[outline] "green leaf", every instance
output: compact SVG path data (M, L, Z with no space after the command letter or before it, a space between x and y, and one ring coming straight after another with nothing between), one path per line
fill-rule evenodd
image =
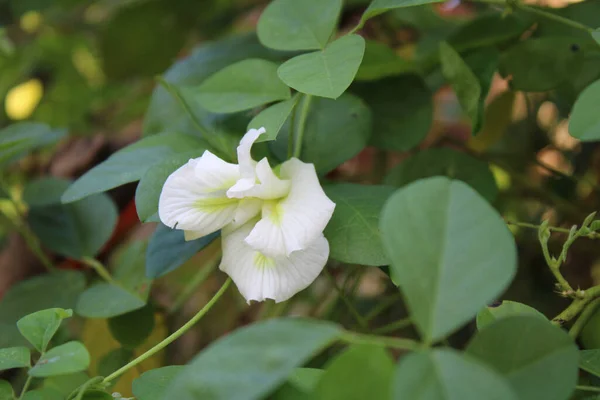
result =
M361 18L361 24L364 24L365 21L373 17L381 14L392 9L416 6L426 4L442 2L444 0L373 0L367 9L364 13Z
M147 242L143 241L133 241L124 247L111 262L111 268L114 272L114 279L125 289L137 296L145 302L148 298L152 280L146 277L145 271L147 248Z
M494 322L500 319L520 315L525 315L538 317L544 320L548 321L544 315L537 310L524 304L512 301L505 301L507 300L501 302L501 304L496 306L488 306L481 310L477 315L476 322L478 330L480 330Z
M277 64L262 59L247 59L226 67L208 78L199 86L195 88L189 88L189 93L193 95L200 105L209 111L217 113L231 113L250 109L273 101L289 99L291 95L289 88L278 79L277 72Z
M598 334L600 326L600 310L596 308L583 327L580 334L578 338L583 348L588 349L596 349L600 348L600 335Z
M98 369L97 373L103 376L107 376L124 366L133 359L134 355L133 350L122 348L117 348L110 351L101 358L98 364ZM111 384L115 384L119 381L112 381Z
M67 135L67 131L63 129L53 129L45 124L29 122L21 122L10 125L5 128L0 130L0 166L4 166L20 159L27 155L32 151L55 143Z
M374 82L355 84L352 88L369 106L373 113L373 134L370 143L379 148L388 150L405 151L412 149L424 140L430 130L433 119L433 107L432 94L421 77L408 74L384 79Z
M318 382L325 372L321 369L305 368L296 368L285 384L283 385L272 395L271 400L309 400L314 398L313 392Z
M89 390L84 393L81 400L114 400L115 398L110 394L104 391L98 390Z
M173 382L165 392L164 398L183 400L191 400L201 397L209 397L215 399L257 399L262 398L287 379L295 367L302 365L317 353L334 341L341 332L338 326L329 323L293 318L294 319L274 319L254 324L236 331L215 342L198 355Z
M168 133L145 138L117 152L100 164L88 171L71 185L62 196L63 203L68 203L76 201L91 195L109 190L127 183L139 180L150 167L170 155L189 151L196 148L203 149L207 147L202 140L194 136L174 133Z
M357 97L349 94L345 94L336 100L317 98L311 98L310 109L306 123L302 146L301 159L306 162L314 163L317 173L321 174L331 171L341 164L357 155L367 144L371 131L371 113L368 107ZM290 123L288 122L282 129L276 141L271 144L274 152L280 160L286 160L288 146ZM299 115L304 104L300 103L296 109L296 124L300 121Z
M108 323L112 336L124 347L128 349L134 349L143 344L150 335L155 326L154 317L154 309L151 305L147 305L137 310L118 316L109 319Z
M43 388L34 390L25 393L22 399L25 400L64 400L64 398L60 392L54 389L50 388Z
M347 35L331 43L323 50L297 56L287 61L279 67L278 74L281 80L293 89L303 93L335 99L342 95L352 82L359 68L364 54L365 42L361 36L355 35Z
M414 71L415 67L413 63L398 56L393 49L382 43L376 41L366 40L364 56L361 64L355 78L357 80L374 80L384 78L389 76L398 75L409 72Z
M68 180L51 177L44 177L28 182L23 191L23 200L29 207L37 207L53 205L61 203L61 197L65 190L69 187L70 183Z
M487 366L468 356L448 348L442 348L425 351L410 353L401 359L397 368L393 388L393 398L398 399L425 400L478 400L482 399L495 400L517 400L518 398L504 378Z
M580 358L579 363L579 367L587 372L596 376L600 378L600 350L595 349L591 350L583 350L579 351Z
M577 381L579 354L575 344L569 336L559 328L537 317L529 316L514 316L499 320L487 326L475 335L467 347L467 352L492 366L509 380L514 390L521 399L531 399L562 400L567 399L574 389Z
M600 45L600 27L593 32L591 34L593 39Z
M275 140L278 134L295 107L300 97L297 95L286 101L280 102L269 107L262 111L252 119L248 125L248 129L258 129L262 127L266 128L266 134L261 135L256 142L261 142Z
M190 56L175 63L163 76L167 82L180 86L198 86L208 77L234 63L249 58L278 59L279 55L261 46L255 34L235 36L202 45L195 49ZM149 135L170 131L192 134L199 134L189 115L164 87L157 86L152 95L149 106L144 119L143 133ZM196 117L206 128L215 133L223 133L223 116L210 113L195 103L193 103L193 110Z
M132 390L135 397L139 400L163 400L165 391L173 380L184 370L184 366L177 366L168 366L152 370L144 373L138 378L133 381Z
M511 88L517 90L538 92L551 90L568 80L570 76L577 74L582 65L584 56L578 39L561 36L554 37L543 37L526 40L510 48L501 55L499 71L502 76L511 78L510 83Z
M38 276L17 283L8 290L0 302L0 347L23 345L28 342L20 335L16 325L18 320L27 315L51 307L68 309L74 307L79 295L84 289L86 284L84 275L78 271L59 271Z
M330 252L330 257L345 263L373 266L380 266L389 264L388 259L383 248L379 226L379 217L384 204L390 195L394 192L394 188L386 186L373 186L354 184L337 184L324 187L326 194L336 205L334 213L324 232L325 236L329 240Z
M483 124L483 119L485 104L484 104L497 63L497 53L492 49L484 49L469 55L471 61L477 68L477 73L471 67L452 47L445 42L440 43L440 57L443 76L448 80L455 92L463 110L467 115L471 121L473 134L479 132Z
M201 156L204 151L199 149L191 152L176 154L166 158L148 169L141 179L136 189L135 198L136 209L141 222L149 222L154 218L158 221L157 213L160 195L163 186L168 176L191 159Z
M32 231L37 235L43 246L59 254L76 259L80 259L84 257L94 257L111 237L118 220L118 211L115 204L109 196L103 193L98 193L75 202L66 204L56 204L31 208L27 218Z
M29 349L26 347L12 347L0 349L0 371L16 368L22 368L30 366L30 358L31 358Z
M258 23L257 30L259 39L264 46L279 50L312 50L325 48L336 27L339 15L342 8L342 0L305 0L300 2L295 0L276 0L271 2L263 12Z
M83 292L80 296L74 311L81 316L89 318L108 318L124 314L142 308L145 304L144 300L130 292L118 286L106 283L100 283L90 287Z
M8 381L2 380L0 380L0 400L13 400L15 399L15 395L13 389L11 385Z
M461 152L448 148L431 148L417 153L390 170L384 180L385 184L401 187L424 178L436 176L443 176L465 182L474 189L489 202L493 202L497 196L498 190L494 177L487 163Z
M62 395L63 400L69 396L73 391L88 381L89 381L90 377L84 372L77 372L77 373L52 377L44 379L43 384L44 388L52 389L58 392Z
M72 341L53 348L46 353L42 355L33 368L29 370L29 375L37 378L45 377L68 374L86 370L90 362L90 356L87 350L83 344L77 341Z
M479 310L498 296L511 281L516 271L516 248L513 237L499 214L479 195L465 183L441 177L434 177L421 180L406 186L391 196L384 207L380 222L384 245L391 262L392 277L402 290L410 310L411 316L426 342L433 342L446 336L474 317Z
M325 399L361 400L369 398L385 400L390 398L390 389L395 363L385 348L363 345L361 346L352 346L334 359L327 366L325 372L319 380L314 392L316 398Z
M569 133L582 141L593 141L600 140L600 114L597 110L597 106L600 99L600 79L590 85L581 92L574 105L571 114L569 122Z
M17 322L17 326L21 334L40 352L44 352L48 344L58 329L63 319L72 317L72 310L67 310L60 308L51 308L53 309L42 310L26 316L22 318Z
M215 240L221 233L216 232L195 240L189 241L185 241L183 230L175 230L159 223L151 239L147 249L146 276L155 279L175 270L196 254Z

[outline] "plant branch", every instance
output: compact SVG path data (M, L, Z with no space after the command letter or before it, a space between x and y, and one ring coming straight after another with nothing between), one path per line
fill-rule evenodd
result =
M383 326L375 329L373 332L375 334L385 334L389 333L409 327L412 323L411 317L406 317Z
M600 387L588 386L581 385L577 385L576 388L576 390L594 392L600 392Z
M115 284L115 282L109 271L107 269L101 262L93 258L89 257L84 257L81 261L86 265L94 269L99 276L108 283Z
M356 309L350 300L346 296L345 294L339 286L331 273L328 269L325 269L325 275L328 277L337 293L353 316L360 327L362 329L366 331L369 329L368 324L360 313Z
M552 319L552 322L557 325L561 326L565 323L571 320L581 313L589 303L598 298L600 298L600 286L595 286L581 292L583 297L576 299L564 310L558 315Z
M109 375L108 377L104 378L102 382L106 384L118 377L127 371L160 351L180 337L185 333L201 319L223 295L231 283L231 278L228 278L225 282L213 297L196 315L180 328L162 341L151 349L141 355L121 368Z
M339 340L350 344L361 345L365 344L407 350L416 350L424 347L421 344L411 339L380 336L367 334L363 334L347 331L342 334Z
M305 95L301 106L299 118L298 122L298 126L296 134L294 148L294 152L293 157L300 158L301 153L302 149L303 137L304 136L306 123L310 109L312 99L312 95Z
M20 395L18 399L20 400L23 399L25 394L29 388L30 385L33 377L29 375L28 376L22 389Z
M581 314L569 330L569 335L575 339L577 338L588 321L600 305L600 298L596 298L588 304L585 307Z

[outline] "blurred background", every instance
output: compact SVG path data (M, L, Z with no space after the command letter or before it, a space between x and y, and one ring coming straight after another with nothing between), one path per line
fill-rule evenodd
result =
M70 132L57 146L34 153L1 173L0 177L18 199L25 182L39 176L75 178L142 135L145 114L157 83L155 78L192 53L196 47L237 33L253 32L267 0L0 0L0 129L18 121L37 121ZM426 81L434 94L434 121L424 142L410 152L385 153L370 147L329 175L327 179L381 184L382 172L428 147L453 147L490 163L499 192L494 204L507 220L539 224L543 218L563 227L577 224L598 207L600 156L596 144L583 144L569 136L567 118L575 98L586 85L600 77L600 52L590 53L582 69L566 84L553 92L535 93L511 92L508 81L495 75L487 101L486 121L482 132L473 139L453 91L439 83L439 71L429 71ZM282 305L266 303L247 306L234 290L213 309L199 328L184 337L165 355L171 363L183 363L213 339L250 321L280 315L307 315L344 322L349 328L357 325L350 304L365 316L372 330L406 316L400 297L382 269L331 264L332 275L322 275L313 286ZM369 21L360 33L369 39L385 43L404 60L418 60L437 48L438 43L491 7L483 4L463 4L454 0L438 5L403 9ZM217 267L215 243L174 273L156 282L153 289L158 328L145 346L161 339L172 326L179 326L207 300L222 281L222 275L198 276L199 268L207 275ZM519 248L520 274L504 298L527 303L552 317L569 303L554 292L554 282L541 254L536 231L512 226ZM109 192L119 208L119 225L99 258L110 265L126 243L148 240L156 224L140 224L134 204L135 184L128 184ZM0 225L0 297L17 282L43 271L38 260L31 254L20 235ZM572 248L563 273L575 288L600 283L600 254L597 242L580 238ZM599 26L600 0L590 0L583 3L552 0L534 3L555 8L557 13L592 26ZM89 320L79 327L94 360L98 360L117 347L103 320ZM349 30L356 24L369 1L365 0L346 0L339 30ZM87 268L73 260L51 255L62 269L82 269ZM532 21L536 33L565 29L545 21ZM391 327L381 333L413 335L412 331ZM565 237L555 233L552 244L557 252ZM151 359L143 370L163 364L162 359ZM186 292L189 281L203 282L191 292ZM125 376L122 390L125 394L133 376ZM460 331L453 340L460 346L462 338Z

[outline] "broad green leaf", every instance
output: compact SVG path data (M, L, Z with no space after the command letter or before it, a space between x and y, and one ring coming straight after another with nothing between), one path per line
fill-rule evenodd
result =
M470 119L472 126L472 132L477 133L482 128L486 96L491 84L492 78L497 66L497 53L492 49L485 49L477 51L468 55L470 62L463 60L456 50L443 41L440 46L440 57L443 76L448 80L455 92L463 110Z
M250 109L273 101L289 99L291 95L289 88L278 79L277 72L278 65L269 61L258 59L247 59L226 67L208 78L200 86L193 88L189 88L189 93L193 95L201 106L211 112L220 113L231 113Z
M110 351L106 354L99 360L97 369L97 373L103 376L107 376L124 366L134 358L134 351L129 349L121 348L117 348ZM115 384L117 382L114 381L111 383Z
M274 319L254 324L236 331L213 343L193 359L165 391L164 399L193 400L203 396L213 399L222 399L257 400L263 398L285 380L295 368L303 364L335 340L341 332L338 326L329 323L292 318Z
M298 102L300 96L296 95L293 98L273 105L262 111L251 120L248 126L248 129L258 129L262 127L266 128L266 134L261 135L256 142L261 142L275 140L286 121Z
M59 254L76 259L80 259L84 257L94 257L110 238L116 225L118 217L118 211L115 204L109 196L103 193L96 194L68 204L56 204L32 207L27 218L32 231L38 236L43 246Z
M443 0L373 0L370 4L367 9L364 13L361 18L361 22L363 25L365 21L371 18L393 9L423 5L424 4L437 3Z
M15 399L15 395L13 389L11 385L8 381L2 380L0 380L0 400L13 400Z
M55 143L67 135L67 131L63 129L52 129L47 125L39 123L27 122L21 122L10 125L5 128L0 130L0 167L18 160L28 154L32 151L45 146Z
M364 54L365 42L362 37L354 34L345 36L331 43L323 50L297 56L287 61L279 67L278 74L281 80L292 88L302 93L335 99L342 95L352 82L359 68Z
M386 186L373 186L354 184L336 184L324 187L326 194L336 205L334 213L324 232L325 236L329 242L331 258L347 263L374 266L380 266L390 264L384 251L379 226L379 217L384 204L390 195L394 192L394 188Z
M140 180L148 168L173 154L185 152L198 148L206 148L205 143L200 139L191 135L168 133L145 138L117 152L100 164L88 171L71 185L62 196L62 202L67 203L73 202L91 195L109 190L127 183Z
M111 261L110 265L114 275L115 280L124 288L144 301L148 299L150 288L153 281L146 276L145 270L147 249L147 242L143 241L132 241L124 247Z
M22 318L17 322L17 326L21 334L40 352L44 352L48 344L58 329L63 319L72 317L72 310L67 310L60 308L51 308L53 309L42 310L26 316Z
M184 370L184 366L177 366L173 365L160 368L145 372L138 378L133 381L132 390L135 397L139 400L163 400L165 391L172 381Z
M519 398L525 399L566 400L574 390L577 380L579 356L577 348L573 340L563 331L559 328L538 317L530 316L514 316L499 320L487 326L475 335L467 347L467 353L489 364L508 379Z
M296 368L285 384L280 387L270 398L272 400L307 400L314 399L313 392L317 384L324 373L324 371L320 369L308 368Z
M72 341L53 348L46 353L42 355L33 368L29 370L29 375L37 378L45 377L68 374L86 370L88 368L90 361L89 353L83 344L77 341Z
M279 50L309 50L325 48L337 25L338 18L342 7L342 0L274 0L267 7L261 15L257 28L258 37L262 44L268 47Z
M424 178L436 176L443 176L465 182L491 203L499 192L493 175L488 164L469 155L449 148L432 148L421 151L405 160L389 171L384 180L384 184L401 187Z
M579 363L579 367L584 370L600 378L600 350L596 349L592 350L583 350L579 351L580 358Z
M88 381L91 378L84 372L77 372L77 373L52 377L44 379L43 383L43 387L46 388L53 389L61 394L63 399L68 397L73 391Z
M90 390L85 392L83 395L81 400L112 400L116 399L111 394L104 391L93 389L95 390Z
M28 182L23 191L23 201L30 207L37 207L53 205L61 203L61 197L65 190L69 187L70 183L68 180L51 177L44 177Z
M154 309L151 305L147 305L137 310L118 316L109 319L108 323L112 336L124 347L128 349L134 349L144 343L146 339L150 336L155 325L154 318Z
M413 63L398 56L393 49L382 43L375 41L367 40L365 44L365 50L362 62L356 75L355 80L374 80L384 78L390 76L403 74L415 70L415 67Z
M463 52L475 49L488 48L517 38L527 30L531 26L531 22L519 15L511 14L507 15L504 13L495 12L482 15L460 26L456 31L452 33L448 39L448 43L455 49L462 53Z
M373 133L371 139L371 144L379 148L387 150L406 151L413 148L423 141L429 132L433 121L433 107L432 94L422 79L416 75L407 74L388 78L372 82L353 85L352 90L362 98L371 108L373 115Z
M524 304L512 301L505 301L507 300L501 302L501 304L492 306L488 306L478 312L476 319L477 328L480 330L499 319L510 317L510 316L525 315L538 317L544 320L548 321L544 315L537 310Z
M124 314L142 308L145 304L144 300L130 292L118 286L106 283L100 283L90 287L83 292L79 298L74 311L81 316L88 318L108 318Z
M400 287L406 299L412 318L426 342L436 341L451 333L475 316L480 309L500 295L511 281L516 271L516 248L513 237L499 214L479 195L465 183L443 177L433 177L415 182L404 187L391 196L384 207L380 222L384 245L391 262L392 278Z
M216 232L201 238L189 241L185 241L183 230L175 230L159 223L148 245L146 259L146 276L155 279L160 277L176 269L216 239L220 233Z
M390 355L385 348L364 345L360 346L352 346L330 362L327 366L324 374L320 377L314 392L316 398L327 399L362 400L369 398L381 400L390 399L390 389L394 368L394 362Z
M19 282L8 290L0 302L0 347L23 345L27 343L17 329L17 321L27 315L50 307L65 308L73 308L79 295L84 289L86 284L84 275L78 271L58 271L53 273L38 276Z
M519 400L507 381L491 368L475 359L448 348L436 349L411 353L401 358L397 368L392 390L394 399L429 400L479 400L483 399L496 400Z
M510 77L510 87L516 90L539 92L551 90L568 80L570 76L578 73L583 61L583 52L577 39L561 36L554 37L543 37L526 40L510 48L502 54L499 67L500 74L505 77Z
M160 195L163 186L168 176L191 159L196 158L201 156L204 150L198 149L191 152L187 152L176 154L166 158L148 169L141 179L136 189L135 198L136 208L140 221L145 222L158 221L158 207Z
M313 163L319 174L329 172L358 154L367 145L371 131L371 110L356 96L345 94L336 100L317 98L311 98L310 109L306 123L302 144L301 159L306 162ZM288 147L290 123L289 119L282 129L276 141L271 144L276 156L281 160L286 160ZM293 131L297 132L301 109L305 104L301 103L295 108L296 115L295 119L296 127Z
M32 390L25 393L21 400L64 400L64 398L60 392L54 389L50 388L42 388L40 389Z
M234 63L249 58L258 58L276 60L279 56L261 46L255 34L234 36L202 45L195 49L190 56L175 63L163 76L166 81L177 86L198 86L208 77ZM143 131L145 135L150 135L170 131L192 134L200 134L189 115L164 87L158 85L152 95L149 107L145 115ZM200 107L197 103L193 103L193 111L196 118L208 129L216 134L223 132L223 116L210 113Z
M600 113L598 113L597 106L600 101L600 79L581 92L573 107L569 122L569 133L582 141L593 141L600 140Z
M22 368L30 366L30 359L31 357L29 349L26 347L12 347L0 349L0 371L16 368Z

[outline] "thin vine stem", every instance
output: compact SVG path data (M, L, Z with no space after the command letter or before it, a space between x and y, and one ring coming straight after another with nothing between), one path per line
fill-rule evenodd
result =
M568 332L570 336L574 338L574 339L578 337L581 332L583 328L600 305L600 298L596 298L588 304L585 307L581 314L577 319Z
M33 377L29 375L28 376L22 389L20 395L18 399L20 400L22 399L29 388L30 385Z
M576 388L576 390L592 392L596 392L599 393L600 391L600 387L589 386L581 385L577 385Z
M339 286L331 273L328 269L325 269L325 275L328 277L337 293L357 322L361 329L365 330L365 331L369 329L368 324L365 320L363 316L358 312L352 303L347 297L343 291Z
M305 95L301 105L299 118L298 123L297 131L295 136L295 140L293 157L300 158L301 153L302 149L303 138L305 131L306 122L309 114L312 97L311 95Z
M110 273L104 265L99 261L93 258L89 257L84 257L81 261L86 265L92 268L102 279L111 284L115 284L115 281Z
M399 330L404 329L412 325L412 321L410 317L406 317L375 329L373 332L375 334L387 334Z
M108 383L155 354L160 351L180 337L198 322L217 302L222 296L230 285L231 283L231 278L228 278L218 291L204 307L193 317L189 321L176 331L152 348L124 366L103 379L103 383Z
M529 229L539 230L540 226L535 224L521 222L511 221L504 221L509 225ZM550 226L549 225L548 229L553 232L569 234L571 229ZM600 239L600 234L596 232L591 232L586 235L582 235L582 237L586 237L592 239Z
M406 350L416 350L424 347L424 345L416 341L411 339L391 337L380 336L368 334L363 334L355 332L346 331L341 335L340 340L349 344L361 345L365 344Z

